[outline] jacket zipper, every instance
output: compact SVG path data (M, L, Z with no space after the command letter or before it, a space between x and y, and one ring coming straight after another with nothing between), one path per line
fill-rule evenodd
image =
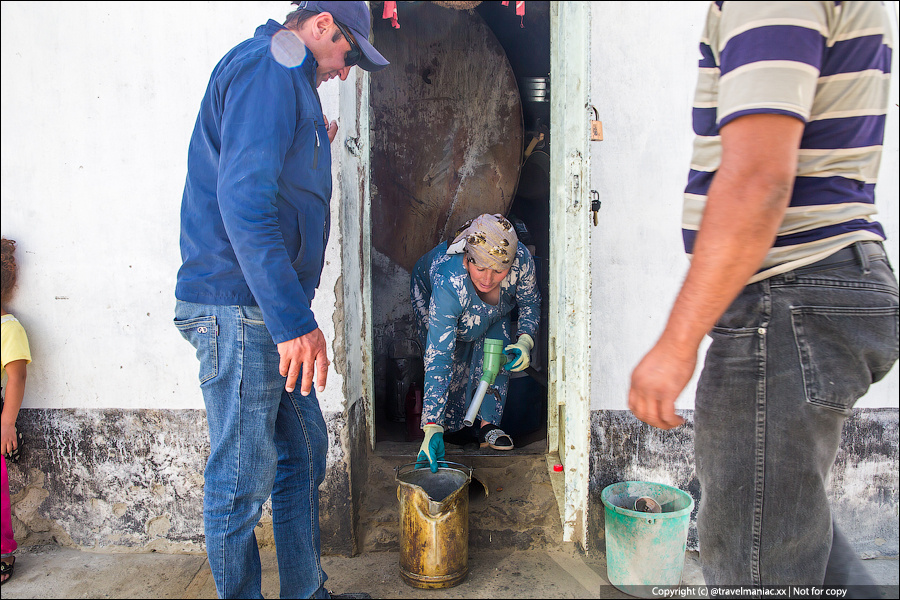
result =
M316 141L314 152L313 168L317 170L318 164L318 155L320 140L318 133L318 125L317 120L314 120L314 126Z

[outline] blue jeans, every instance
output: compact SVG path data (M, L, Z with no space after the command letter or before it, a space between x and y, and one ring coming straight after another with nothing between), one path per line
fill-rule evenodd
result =
M854 257L840 264L812 265L747 286L711 331L712 341L698 385L695 409L695 460L702 491L698 523L704 577L708 585L872 585L860 560L833 522L827 495L828 480L839 446L843 422L858 399L891 369L898 356L898 285L886 257L869 259L857 251Z
M222 598L261 598L261 567L254 529L267 499L272 496L273 525L279 569L281 596L290 598L329 597L323 586L326 576L321 567L318 504L318 488L325 476L327 441L326 426L313 389L308 397L284 391L285 379L278 372L280 356L257 307L206 305L177 301L175 324L183 336L196 348L200 366L200 384L206 406L210 440L210 455L205 469L204 522L208 558L218 595Z

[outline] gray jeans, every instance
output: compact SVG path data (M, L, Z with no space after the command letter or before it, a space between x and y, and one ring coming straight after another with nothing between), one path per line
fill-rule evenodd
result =
M827 495L828 480L839 446L843 422L858 399L891 369L898 356L898 285L887 259L868 256L858 244L845 262L822 265L818 263L747 286L711 332L712 341L698 385L695 410L695 460L702 491L698 525L703 572L707 585L872 585L856 553L834 525Z

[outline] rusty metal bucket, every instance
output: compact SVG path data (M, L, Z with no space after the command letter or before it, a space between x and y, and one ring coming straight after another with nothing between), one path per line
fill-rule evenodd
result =
M414 462L396 468L397 493L400 504L400 573L403 580L412 587L424 589L435 589L452 587L462 582L468 573L468 487L472 479L473 468L461 464L441 461L437 474L426 468L416 470Z

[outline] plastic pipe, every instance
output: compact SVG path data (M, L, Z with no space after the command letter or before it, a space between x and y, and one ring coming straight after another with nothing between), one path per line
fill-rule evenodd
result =
M486 392L490 384L482 379L479 383L479 385L464 419L464 426L472 426L479 410Z

